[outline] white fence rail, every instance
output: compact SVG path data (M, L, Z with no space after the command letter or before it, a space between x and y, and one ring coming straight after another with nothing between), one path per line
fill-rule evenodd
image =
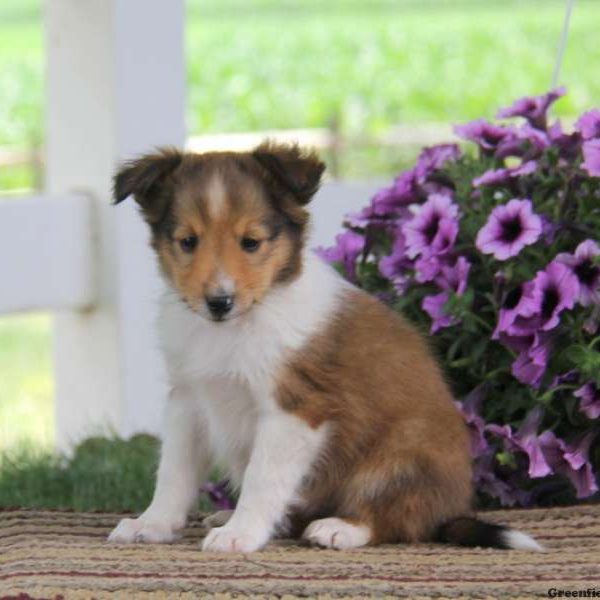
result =
M0 313L42 309L84 309L92 305L94 293L93 284L93 227L90 201L85 197L72 195L63 197L43 197L11 199L4 200L0 205L0 268L3 290L0 296Z

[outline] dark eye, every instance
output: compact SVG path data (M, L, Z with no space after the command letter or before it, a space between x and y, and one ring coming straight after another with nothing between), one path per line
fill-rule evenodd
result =
M241 246L243 250L250 253L257 251L261 244L261 241L252 238L244 237L241 241Z
M192 235L187 237L180 240L179 241L180 246L184 252L190 253L194 251L198 243L198 236Z

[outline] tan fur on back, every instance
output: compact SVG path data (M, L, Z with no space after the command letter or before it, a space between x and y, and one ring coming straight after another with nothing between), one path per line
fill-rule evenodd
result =
M465 427L438 368L421 336L413 328L378 301L357 290L345 292L343 307L326 329L290 359L280 378L278 397L282 406L315 426L330 420L332 435L320 463L303 491L303 502L294 516L298 530L314 518L332 514L372 526L373 532L371 543L426 540L430 538L436 526L450 518L469 512L471 500L471 467Z

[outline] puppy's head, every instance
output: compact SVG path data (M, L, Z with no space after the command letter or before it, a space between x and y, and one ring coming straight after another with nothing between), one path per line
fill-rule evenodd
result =
M151 229L153 247L157 253L162 271L181 298L190 308L207 319L222 321L234 318L250 310L254 304L260 302L272 287L293 280L301 270L301 255L308 218L305 207L318 188L324 166L314 154L301 151L298 147L265 143L252 152L192 154L172 149L165 149L125 164L114 178L114 195L116 204L133 195Z

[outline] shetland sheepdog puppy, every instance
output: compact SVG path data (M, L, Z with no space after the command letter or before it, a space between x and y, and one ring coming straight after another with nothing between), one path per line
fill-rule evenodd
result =
M225 469L240 495L235 511L221 511L205 519L210 530L201 547L208 552L248 552L259 550L275 536L297 537L319 547L342 549L385 543L438 541L464 545L537 550L541 548L530 536L471 517L472 472L467 431L443 377L421 334L379 301L351 285L304 247L309 218L306 208L318 188L325 165L315 155L299 148L266 142L251 152L191 154L168 148L125 164L113 180L116 204L133 195L151 231L151 241L168 288L162 299L159 329L171 390L166 406L164 437L154 497L146 511L136 519L123 519L109 536L111 542L170 542L176 539L197 499L200 486L216 463Z

